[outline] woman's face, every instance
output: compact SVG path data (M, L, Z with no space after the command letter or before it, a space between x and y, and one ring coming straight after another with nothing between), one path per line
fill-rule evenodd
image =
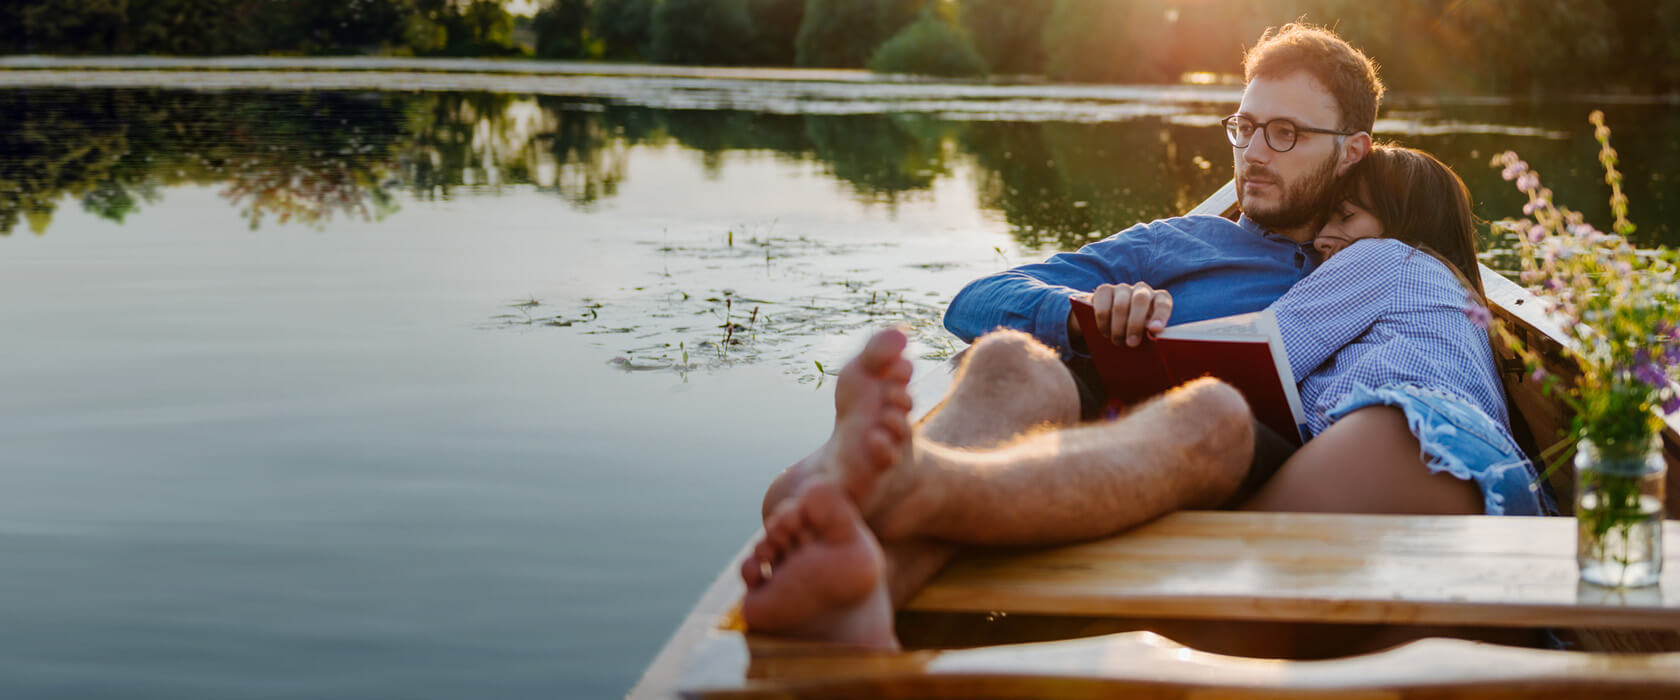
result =
M1383 234L1382 225L1374 215L1351 201L1344 200L1336 208L1329 219L1315 237L1314 247L1326 260L1355 241L1370 238L1380 238Z

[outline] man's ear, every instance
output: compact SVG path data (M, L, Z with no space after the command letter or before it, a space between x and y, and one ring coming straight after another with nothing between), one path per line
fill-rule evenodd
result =
M1368 132L1361 131L1344 138L1336 171L1337 176L1345 175L1348 171L1368 154L1372 146L1372 138Z

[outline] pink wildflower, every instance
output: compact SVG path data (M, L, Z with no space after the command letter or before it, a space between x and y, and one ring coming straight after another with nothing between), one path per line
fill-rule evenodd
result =
M1492 323L1492 317L1489 309L1473 300L1467 299L1466 305L1463 309L1465 316L1475 325L1479 328L1485 329Z
M1530 380L1537 383L1544 381L1549 375L1544 368L1535 368L1530 375Z
M1528 229L1528 240L1532 243L1538 243L1542 241L1547 230L1542 226L1537 224Z
M1516 187L1520 190L1527 191L1531 191L1539 188L1540 184L1538 176L1532 172L1526 172L1516 179Z

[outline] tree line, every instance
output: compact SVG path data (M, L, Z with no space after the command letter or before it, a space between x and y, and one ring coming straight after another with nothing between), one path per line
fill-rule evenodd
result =
M625 60L680 64L848 67L961 76L1040 75L1056 81L1172 83L1191 73L1239 74L1241 51L1268 27L1299 19L1332 27L1380 61L1386 80L1397 89L1434 92L1623 89L1646 92L1680 90L1680 3L1588 0L1419 0L1380 4L1366 0L547 0L535 17L515 17L504 0L12 0L0 6L0 52L112 54L360 54L514 56L583 60Z

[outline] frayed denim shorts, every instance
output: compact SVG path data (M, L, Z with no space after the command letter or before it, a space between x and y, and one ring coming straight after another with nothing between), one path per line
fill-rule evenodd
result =
M1326 415L1333 421L1358 409L1374 405L1394 406L1404 411L1409 427L1421 444L1423 461L1434 473L1444 472L1478 485L1483 495L1485 512L1489 515L1549 515L1557 512L1550 497L1542 489L1535 469L1509 436L1507 431L1481 409L1461 398L1441 391L1409 384L1392 384L1373 389L1358 384L1345 399Z

